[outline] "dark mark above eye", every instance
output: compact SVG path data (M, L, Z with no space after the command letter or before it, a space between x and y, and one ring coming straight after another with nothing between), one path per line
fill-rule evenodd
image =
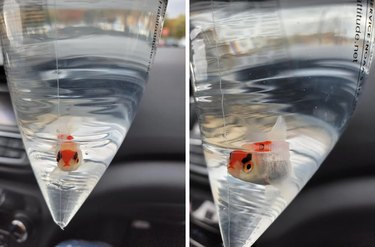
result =
M59 162L61 158L61 154L60 150L57 154L56 160L58 161L56 162Z
M252 160L252 154L249 153L245 158L243 158L241 162L244 164Z

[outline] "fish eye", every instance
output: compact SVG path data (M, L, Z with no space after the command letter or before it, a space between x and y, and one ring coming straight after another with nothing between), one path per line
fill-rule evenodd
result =
M246 174L247 173L251 172L252 168L252 166L251 162L244 164L243 166L243 170Z
M76 151L73 157L74 160L77 160L78 158L78 153Z
M58 163L59 162L61 158L61 153L62 152L58 151L56 159Z

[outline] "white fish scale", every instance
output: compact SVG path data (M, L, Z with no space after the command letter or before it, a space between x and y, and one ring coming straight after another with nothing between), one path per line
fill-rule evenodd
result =
M260 165L263 166L262 172L262 176L267 184L278 182L282 180L287 177L290 173L291 168L289 163L288 160L284 159L283 155L282 155L278 153L267 153L259 155L259 157Z

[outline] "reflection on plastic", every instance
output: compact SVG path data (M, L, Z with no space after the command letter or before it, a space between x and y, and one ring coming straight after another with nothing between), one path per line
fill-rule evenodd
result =
M269 0L267 1L195 1L191 6L191 64L195 98L197 106L211 186L218 211L221 231L225 247L251 246L291 201L314 173L334 145L347 123L355 107L360 92L369 72L373 53L373 2L357 0L347 1L319 1ZM284 117L287 130L286 141L289 145L291 168L290 175L279 183L262 184L245 181L228 174L227 166L230 155L234 150L244 150L244 145L262 141L276 141L266 139L258 140L254 138L260 132L269 132L279 116Z

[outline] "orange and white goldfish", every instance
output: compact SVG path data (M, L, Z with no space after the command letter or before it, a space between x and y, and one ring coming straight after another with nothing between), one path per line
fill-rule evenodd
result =
M82 153L79 147L78 143L75 142L73 136L71 135L60 134L59 136L58 134L58 143L56 151L56 160L59 168L64 171L72 171L77 170L81 163L82 157Z
M228 172L232 176L245 181L258 184L265 185L279 182L285 179L290 174L291 168L289 149L289 145L286 141L286 125L284 120L282 117L278 117L277 121L270 132L263 134L263 141L259 141L243 145L241 150L235 150L230 153L229 161L227 166Z

